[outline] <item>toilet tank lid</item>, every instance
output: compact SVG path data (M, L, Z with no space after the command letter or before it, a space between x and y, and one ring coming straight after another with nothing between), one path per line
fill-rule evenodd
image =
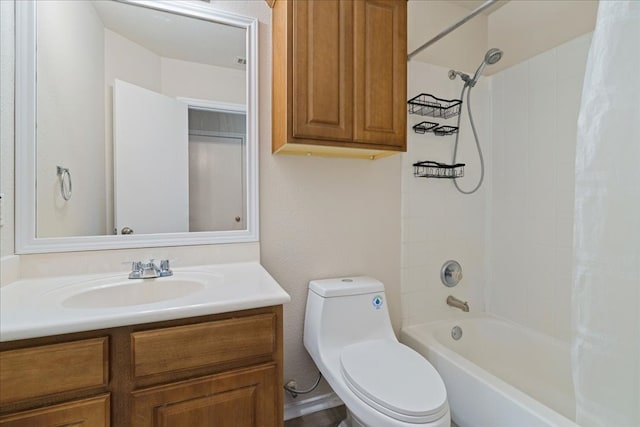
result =
M384 291L384 285L379 281L373 278L365 276L358 276L356 277L346 277L318 280L313 280L309 282L309 289L318 295L325 298L333 297L373 293Z

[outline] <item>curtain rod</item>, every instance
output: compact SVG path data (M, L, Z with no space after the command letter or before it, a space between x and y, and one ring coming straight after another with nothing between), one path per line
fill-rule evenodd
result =
M419 47L410 53L407 58L408 61L412 59L412 58L426 48L438 41L483 11L498 0L488 0L473 11L468 15L459 21L444 30L430 40Z

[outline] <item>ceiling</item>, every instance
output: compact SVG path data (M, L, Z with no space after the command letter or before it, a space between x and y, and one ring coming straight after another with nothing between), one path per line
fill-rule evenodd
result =
M490 75L517 64L569 41L594 29L598 0L523 0L509 1L499 0L481 14L468 21L412 58L418 61L471 73L477 68L489 48L499 48L504 51L504 56L497 64L485 68L483 75ZM408 2L408 51L412 52L441 32L458 22L479 6L486 2L482 0L413 0Z
M160 11L144 7L112 1L99 1L94 0L93 4L105 27L140 45L162 57L223 67L244 70L247 66L238 64L237 58L246 58L246 33L245 29L200 19L192 18Z
M450 2L456 4L456 5L472 11L484 4L488 0L450 0ZM486 9L481 12L484 15L489 15L493 12L506 4L510 0L498 0Z

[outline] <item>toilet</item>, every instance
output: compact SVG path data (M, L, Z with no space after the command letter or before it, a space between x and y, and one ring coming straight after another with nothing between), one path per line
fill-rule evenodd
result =
M383 284L375 279L363 276L310 281L309 285L304 327L304 345L324 377L347 408L348 417L339 427L450 427L450 414L445 386L440 376L431 364L417 352L398 342L391 326Z

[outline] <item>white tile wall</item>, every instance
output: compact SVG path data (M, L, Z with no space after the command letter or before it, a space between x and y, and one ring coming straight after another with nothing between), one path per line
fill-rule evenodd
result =
M403 325L456 316L460 312L445 305L446 296L450 294L467 301L474 310L484 310L485 231L487 195L490 189L490 161L484 186L474 195L464 196L457 192L451 180L417 178L413 176L412 163L427 159L451 164L455 136L439 136L414 133L411 126L424 120L455 126L455 118L445 120L409 115L408 150L403 156L402 185L403 190L402 205L402 291ZM447 75L448 69L437 66L411 61L409 65L408 97L412 97L420 93L430 93L443 99L458 99L462 88L461 80L451 81ZM458 160L466 163L465 176L459 183L465 189L473 189L479 177L480 169L471 130L464 111ZM490 109L487 80L481 80L472 93L472 102L475 122L483 140L483 150L491 145ZM465 276L459 285L452 289L447 288L440 282L440 270L443 263L453 258L462 264Z
M493 168L492 211L488 277L487 282L487 307L489 311L564 340L570 339L574 166L576 131L584 72L591 36L587 34L493 76Z
M570 339L574 165L576 130L584 72L591 35L587 34L488 78L482 78L472 93L472 107L487 167L484 186L474 195L466 196L457 192L450 180L438 180L413 177L411 164L419 160L451 161L454 138L415 134L410 126L426 118L409 114L408 151L403 156L402 195L402 306L404 325L462 315L444 303L448 294L469 301L472 311L489 311L564 340ZM446 68L410 61L409 67L408 97L424 92L448 99L459 98L461 81L449 81ZM459 160L467 163L465 178L460 183L463 188L473 188L479 174L479 165L465 107L462 119ZM464 268L464 280L451 290L441 284L439 274L442 263L449 259L457 259ZM447 124L456 125L451 118Z

